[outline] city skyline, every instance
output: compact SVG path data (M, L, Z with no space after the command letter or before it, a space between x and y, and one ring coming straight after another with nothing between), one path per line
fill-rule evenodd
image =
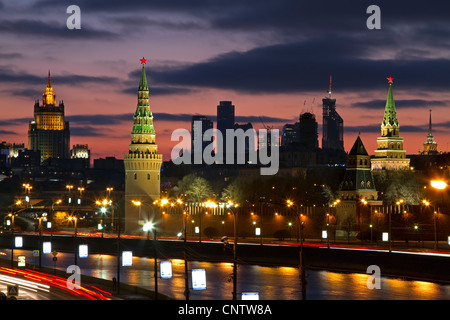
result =
M297 4L267 1L267 7L233 1L223 4L200 1L186 5L178 0L165 5L149 2L132 1L124 5L120 3L80 1L81 30L67 30L66 25L68 3L52 1L35 1L22 4L0 3L4 23L0 35L9 46L0 46L0 100L2 111L0 134L2 141L27 144L27 123L32 119L34 101L42 98L49 69L52 75L52 83L57 101L63 100L66 107L66 118L71 124L71 145L88 144L93 158L112 156L122 159L128 148L133 113L137 103L135 95L140 72L139 58L148 58L146 67L150 90L150 107L153 112L158 145L165 161L170 160L170 151L177 142L170 142L170 134L177 128L190 129L192 115L204 115L216 122L216 108L220 101L231 101L236 107L236 123L251 122L256 130L263 127L259 117L268 125L281 130L284 124L297 122L301 112L314 112L318 123L319 148L322 140L322 99L328 94L329 76L333 77L331 90L338 112L344 120L344 147L348 152L359 132L369 154L373 156L383 116L388 87L387 76L394 77L393 90L404 148L409 155L421 152L428 133L429 109L432 109L433 134L439 150L448 151L449 121L446 111L450 103L450 96L447 92L448 41L444 40L449 31L445 22L448 3L438 1L434 8L424 8L417 2L409 2L407 6L380 1L381 30L369 30L366 26L368 4L354 1L344 6L329 2L324 9L318 4Z

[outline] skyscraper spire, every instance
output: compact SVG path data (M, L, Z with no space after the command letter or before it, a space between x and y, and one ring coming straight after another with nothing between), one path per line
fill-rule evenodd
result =
M329 89L328 91L329 99L331 99L332 95L331 96L332 92L331 90L332 82L332 76L330 75Z
M429 112L430 110L429 121L429 125L428 136L431 137L429 136L433 137L432 134L432 127L431 112L432 111L430 108Z
M430 111L430 119L428 123L428 130L427 141L423 144L423 148L424 150L423 154L432 154L437 153L437 144L435 140L434 142L433 132L431 126L431 108Z
M56 104L56 100L55 95L52 88L51 82L50 69L48 72L48 80L46 89L43 95L43 104L44 106L49 105L54 105Z
M47 88L51 88L51 82L50 69L48 72L48 79Z

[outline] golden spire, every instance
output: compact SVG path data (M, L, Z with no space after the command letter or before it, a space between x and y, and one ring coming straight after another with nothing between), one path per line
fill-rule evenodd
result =
M55 95L52 88L51 83L50 71L49 69L48 76L48 81L45 93L43 95L43 105L55 105L56 102Z

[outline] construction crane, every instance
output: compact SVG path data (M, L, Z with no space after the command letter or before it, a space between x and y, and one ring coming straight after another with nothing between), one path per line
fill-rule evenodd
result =
M270 127L265 124L261 117L259 117L260 120L263 126L268 132L269 133L271 129L275 128L272 126Z

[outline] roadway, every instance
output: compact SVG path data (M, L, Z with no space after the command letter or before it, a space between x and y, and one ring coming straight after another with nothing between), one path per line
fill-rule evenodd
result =
M17 286L18 290L11 296L18 300L112 300L111 293L91 285L83 284L78 285L74 283L72 289L68 286L66 278L51 275L26 268L22 269L0 266L0 291L6 296L8 296L8 286Z

